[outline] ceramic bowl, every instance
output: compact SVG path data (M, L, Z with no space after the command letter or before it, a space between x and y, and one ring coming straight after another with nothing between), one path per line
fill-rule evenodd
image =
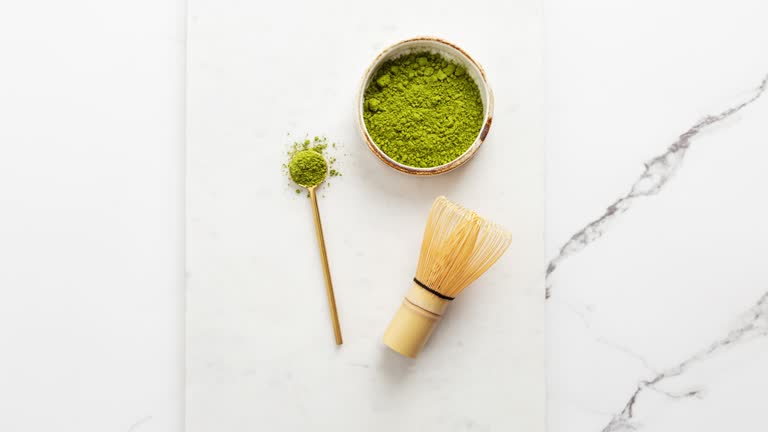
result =
M488 133L492 122L493 114L493 96L484 71L480 65L462 49L450 42L434 37L418 37L399 42L383 50L375 59L365 72L359 88L356 103L356 112L360 133L371 152L387 165L399 171L409 174L426 176L442 174L455 169L469 161L479 149ZM436 53L465 67L468 74L473 78L479 89L483 106L483 125L473 143L463 154L448 163L438 166L426 168L409 166L396 161L384 153L375 143L368 132L363 116L364 108L364 93L379 68L387 61L400 56L414 52L425 52Z

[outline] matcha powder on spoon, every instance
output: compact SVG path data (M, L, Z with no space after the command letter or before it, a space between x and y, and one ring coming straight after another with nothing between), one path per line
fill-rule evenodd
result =
M315 136L314 139L307 138L293 143L288 149L286 162L282 165L283 171L295 185L306 187L318 186L329 177L338 177L342 175L337 166L337 159L335 155L339 153L335 142L330 144L325 136ZM297 194L301 193L302 189L294 189ZM330 185L327 181L324 187Z
M319 185L326 177L328 169L328 165L321 154L313 150L303 150L296 153L288 164L289 173L293 181L297 184L306 187L313 187Z
M471 146L479 134L483 120L483 105L478 87L463 67L436 54L422 52L408 54L386 62L376 73L364 94L364 111L363 116L367 130L374 142L383 152L396 161L409 166L427 168L445 164L457 158Z

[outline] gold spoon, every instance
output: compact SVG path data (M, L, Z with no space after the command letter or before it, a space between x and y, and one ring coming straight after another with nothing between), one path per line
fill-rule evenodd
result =
M316 235L317 237L322 263L327 294L336 344L340 346L343 342L333 288L322 227L317 200L316 188L326 180L328 169L328 165L324 158L318 153L312 150L305 150L299 153L311 152L307 154L318 163L320 159L325 166L325 173L321 179L313 181L316 184L302 184L302 177L300 174L301 167L293 163L293 160L289 165L289 173L296 184L307 189L309 194L312 205ZM299 154L294 156L295 161Z

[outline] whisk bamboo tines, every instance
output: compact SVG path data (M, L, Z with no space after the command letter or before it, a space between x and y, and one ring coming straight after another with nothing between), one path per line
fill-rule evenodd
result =
M426 342L449 303L469 285L491 267L504 254L511 242L511 234L500 226L484 219L475 213L441 196L436 199L431 208L424 233L416 274L411 288L384 335L384 343L398 353L414 358Z

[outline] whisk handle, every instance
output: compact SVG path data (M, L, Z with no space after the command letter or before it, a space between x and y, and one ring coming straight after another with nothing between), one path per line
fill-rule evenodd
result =
M383 339L384 344L399 353L408 357L415 358L426 343L451 300L441 298L427 290L414 281L413 285L403 301L400 308L386 329Z
M338 315L333 288L322 227L317 200L316 190L312 186L309 191L313 212L315 228L320 252L326 288L336 345L340 345L343 343Z

